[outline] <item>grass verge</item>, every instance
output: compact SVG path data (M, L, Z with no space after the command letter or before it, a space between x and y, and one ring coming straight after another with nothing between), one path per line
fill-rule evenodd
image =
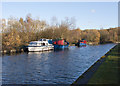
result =
M105 57L105 60L100 66L97 71L93 74L92 78L88 81L88 84L119 84L120 77L119 79L120 75L120 72L119 74L120 68L120 44L119 44L116 46L111 50L109 51L111 52L107 53L108 54L103 57L104 59Z

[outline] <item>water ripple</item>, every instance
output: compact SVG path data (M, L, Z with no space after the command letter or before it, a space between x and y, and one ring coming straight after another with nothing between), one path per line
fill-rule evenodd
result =
M2 83L5 84L71 84L93 64L102 56L110 50L115 44L104 44L106 45L90 46L83 47L77 48L79 47L72 46L67 50L58 51L42 52L37 52L23 53L18 55L8 56L7 55L3 56L2 60Z

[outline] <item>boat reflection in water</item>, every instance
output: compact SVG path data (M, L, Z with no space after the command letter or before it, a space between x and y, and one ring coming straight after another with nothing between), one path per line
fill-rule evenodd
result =
M34 54L38 55L36 54L48 53L53 52L51 51L45 51L43 52L28 52L28 55Z

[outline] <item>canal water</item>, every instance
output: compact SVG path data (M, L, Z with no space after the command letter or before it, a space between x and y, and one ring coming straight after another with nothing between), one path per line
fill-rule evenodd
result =
M105 44L103 45L92 46L80 47L70 46L69 49L65 50L55 51L35 52L23 53L15 55L6 55L2 56L2 83L5 84L71 84L81 75L102 56L106 53L113 47L116 45L114 44Z

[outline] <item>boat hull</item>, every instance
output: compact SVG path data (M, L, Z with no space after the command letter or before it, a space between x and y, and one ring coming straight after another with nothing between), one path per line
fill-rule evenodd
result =
M79 43L79 46L86 46L86 44L84 43Z
M54 45L54 49L63 49L68 48L69 45Z
M82 46L86 46L88 44L84 43L78 43L76 44L74 45L79 47Z
M54 48L54 46L45 47L47 46L43 47L39 46L28 46L28 51L30 52L43 51L47 51L55 49Z

